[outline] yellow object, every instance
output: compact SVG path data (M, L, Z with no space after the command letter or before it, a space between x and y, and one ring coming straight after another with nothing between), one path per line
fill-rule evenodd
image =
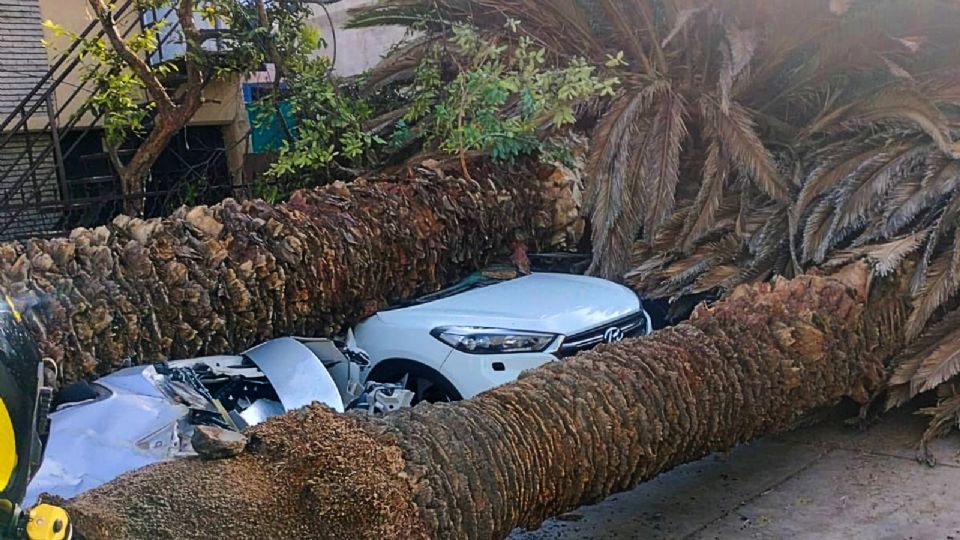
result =
M0 397L0 491L5 490L8 486L17 465L18 460L16 444L16 438L11 419L4 401Z
M15 306L13 299L9 295L5 295L6 301L11 310L14 317L17 322L22 322L22 316Z
M66 512L62 508L45 504L39 504L29 511L29 520L27 524L26 531L28 540L69 540L72 535L71 530Z

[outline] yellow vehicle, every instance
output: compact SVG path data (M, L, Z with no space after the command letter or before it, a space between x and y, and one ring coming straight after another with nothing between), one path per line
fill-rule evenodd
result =
M0 301L0 539L67 540L72 536L71 526L64 509L42 503L27 511L20 507L28 484L39 467L49 427L47 417L51 395L50 388L45 388L42 359L36 344L26 330L12 301L8 297L5 303Z

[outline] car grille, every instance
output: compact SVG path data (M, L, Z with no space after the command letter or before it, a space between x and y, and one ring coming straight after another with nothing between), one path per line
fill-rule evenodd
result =
M588 350L602 343L609 342L607 335L608 331L619 329L621 339L644 335L648 327L647 316L645 312L641 311L629 316L565 338L559 350L556 355L561 358L572 356L582 351Z

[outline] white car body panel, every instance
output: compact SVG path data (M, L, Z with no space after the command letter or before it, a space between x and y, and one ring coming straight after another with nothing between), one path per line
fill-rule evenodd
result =
M523 371L537 368L549 362L556 361L556 357L548 353L520 353L496 355L475 355L453 350L442 367L441 374L451 382L460 392L464 399L468 399L484 391L497 386L515 381ZM503 366L503 370L494 369L494 364L499 364Z
M454 349L429 334L436 327L458 326L507 329L550 333L562 336L570 336L611 323L642 311L640 300L630 289L606 280L570 274L535 273L530 275L481 287L423 304L382 311L362 322L354 329L357 345L368 353L374 366L382 361L402 359L420 363L442 374L465 399L492 388L515 380L522 371L535 368L558 358L552 354L554 347L538 353L470 354Z
M389 359L403 359L416 360L439 372L444 362L453 349L429 335L429 329L424 332L424 327L412 321L406 324L401 320L396 324L386 323L376 315L357 326L354 330L358 344L366 342L372 349L361 347L370 357L373 364ZM423 339L424 334L429 340Z
M294 410L316 402L325 403L340 413L344 412L344 406L340 392L330 374L312 350L294 338L287 337L272 340L250 349L245 353L260 369L272 384L286 411Z
M167 398L128 393L104 383L114 394L102 400L65 408L51 414L51 432L41 467L28 487L25 502L28 507L33 505L41 493L47 492L66 498L70 498L104 483L128 471L161 461L175 455L178 446L177 422L189 412L186 406L171 403ZM142 441L145 437L151 441L147 448L138 447L133 441ZM117 421L123 413L123 421Z
M415 306L381 312L377 315L383 322L419 328L460 325L548 332L563 335L568 335L612 321L636 312L640 309L640 301L631 290L609 281L577 275L538 273L471 290L446 298ZM358 345L369 352L358 335Z
M190 454L189 439L193 429L186 420L190 412L187 406L176 403L159 390L155 383L161 377L152 365L126 368L94 381L110 391L109 395L96 400L66 405L50 414L51 430L41 468L28 487L25 503L29 508L44 491L67 499L107 482L126 472L151 464ZM299 340L295 338L278 338L253 348L245 353L266 377L282 402L282 411L290 411L317 401L341 412L345 409L341 393L324 364L350 363L329 340ZM200 363L210 366L213 371L242 370L243 356L214 356L167 362L170 367L190 367ZM248 416L262 419L255 407Z

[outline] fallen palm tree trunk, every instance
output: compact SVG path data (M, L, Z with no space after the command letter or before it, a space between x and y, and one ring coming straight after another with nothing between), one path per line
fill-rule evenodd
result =
M477 163L477 182L445 177L437 164L415 170L415 177L356 182L300 191L282 204L228 200L211 207L183 208L167 219L140 220L122 216L106 227L75 230L69 238L0 244L0 287L22 304L38 304L31 312L31 325L45 354L59 362L66 383L88 374L105 374L129 358L136 362L238 351L260 340L287 334L316 336L336 333L344 323L371 313L388 302L435 289L473 270L510 247L511 241L525 241L533 248L544 245L552 232L574 223L571 176L533 167L494 167Z
M699 308L691 321L642 339L611 345L538 369L517 381L466 402L419 407L380 419L339 416L315 406L253 428L247 452L236 458L212 462L193 459L158 465L127 475L66 504L87 539L114 538L501 538L516 526L535 527L544 519L626 489L665 470L765 434L788 429L802 414L850 395L862 401L883 380L884 358L901 344L882 328L898 322L903 310L894 293L874 292L866 311L867 270L856 266L837 279L805 276L789 281L742 287L713 309Z

